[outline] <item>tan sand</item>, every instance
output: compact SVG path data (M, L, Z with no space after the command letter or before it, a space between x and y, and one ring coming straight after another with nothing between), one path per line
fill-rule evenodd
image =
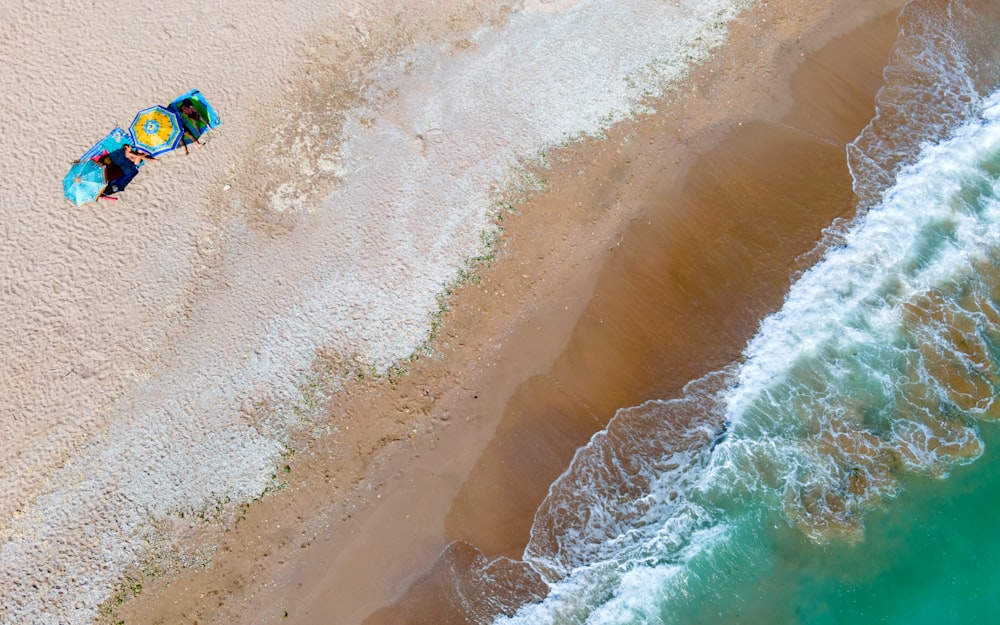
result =
M697 58L725 32L708 1L693 15L675 14L672 4L641 0L626 5L540 1L523 11L515 2L291 2L132 4L67 0L7 7L0 28L0 81L6 100L0 123L2 240L0 244L0 354L0 493L0 621L86 623L128 566L153 575L166 566L203 561L212 549L193 553L168 537L216 533L210 517L230 518L247 501L276 486L291 448L304 449L317 437L316 461L296 461L305 510L325 506L295 530L317 535L376 495L378 451L433 444L463 451L445 457L453 490L463 481L512 389L554 362L600 268L590 243L610 241L637 206L619 206L596 222L580 211L566 242L537 233L549 256L523 256L512 276L483 296L486 322L472 311L466 327L440 338L434 353L444 355L435 386L407 380L397 387L353 385L323 411L327 397L356 376L384 375L418 349L427 336L439 296L470 257L482 253L497 190L522 180L511 169L540 160L545 149L623 117L659 85L682 76L685 67L653 58ZM58 185L70 162L117 123L126 125L140 107L168 100L192 87L200 88L224 118L207 146L148 165L117 202L71 207L59 195ZM383 576L387 596L442 540L431 535L409 565ZM526 348L499 377L506 386L495 391L491 366L507 339ZM488 393L453 384L456 363L469 365ZM358 497L329 504L326 472L340 493L354 486ZM538 324L540 340L514 332L519 319ZM384 463L391 477L406 455L387 454ZM429 405L450 411L411 419ZM563 302L548 313L532 302ZM592 32L585 40L562 34ZM260 564L244 559L247 572Z
M366 2L237 3L226 6L183 1L165 8L109 2L66 2L5 7L0 32L0 80L7 98L0 121L0 147L3 153L0 316L3 320L0 371L0 514L2 618L17 613L19 589L37 587L24 610L56 610L65 601L80 615L92 610L108 587L100 581L141 550L150 522L170 512L260 493L283 444L270 432L282 426L250 421L237 408L275 400L288 404L317 346L307 334L316 325L297 307L316 269L307 240L300 246L257 224L316 232L315 219L288 210L290 191L279 187L283 180L339 156L330 145L318 145L294 162L281 146L293 135L297 142L329 141L339 133L336 114L358 99L361 74L372 69L363 44L378 36L380 54L424 40L445 41L508 13L502 4L439 3L440 13L425 17L425 3L398 4L391 26ZM211 142L185 158L175 152L148 166L117 202L73 208L60 197L58 186L70 162L117 123L126 125L141 106L164 101L198 86L222 114L223 126L210 135ZM291 134L313 111L290 107L289 93L299 93L310 78L288 65L334 41L354 43L325 72L340 92L323 94L329 127L320 132ZM374 367L413 349L361 335L344 337L339 352ZM299 193L320 193L335 181L333 176L311 175ZM393 266L360 253L335 262L348 267L368 260L382 272ZM408 330L374 319L368 331L374 335L405 334ZM328 315L345 326L356 313L341 307ZM418 342L426 330L412 325L403 341ZM468 255L467 238L454 237L460 247L451 254ZM267 333L278 325L282 340L268 342ZM42 572L40 562L56 559L56 570ZM140 544L122 545L117 539L130 536Z
M210 568L144 581L143 592L113 614L127 622L359 623L380 607L395 601L396 605L371 617L368 622L451 622L459 618L438 604L442 585L431 577L407 593L450 540L467 540L489 555L520 556L534 509L576 449L621 407L676 393L685 382L733 361L763 315L779 306L793 269L806 266L823 227L853 208L843 149L872 115L873 98L894 32L893 14L900 1L801 3L759 7L741 21L725 51L698 71L670 103L658 103L658 114L616 128L606 140L573 147L554 156L548 192L518 206L520 215L506 218L502 252L480 284L459 290L434 346L434 356L413 363L408 374L391 383L375 380L352 385L329 401L338 436L302 443L290 466L289 487L250 507L235 528L207 540L220 542Z

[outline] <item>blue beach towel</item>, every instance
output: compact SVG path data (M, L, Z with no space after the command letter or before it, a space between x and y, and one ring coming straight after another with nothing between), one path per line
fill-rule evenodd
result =
M103 155L103 154L113 152L121 148L127 143L131 142L128 133L117 125L108 135L99 141L82 155L79 160L83 160L94 159Z

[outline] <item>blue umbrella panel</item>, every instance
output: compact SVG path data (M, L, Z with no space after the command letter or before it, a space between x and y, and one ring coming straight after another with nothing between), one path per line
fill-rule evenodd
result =
M64 178L64 196L77 207L90 202L96 201L107 186L105 167L99 163L89 159L74 163Z

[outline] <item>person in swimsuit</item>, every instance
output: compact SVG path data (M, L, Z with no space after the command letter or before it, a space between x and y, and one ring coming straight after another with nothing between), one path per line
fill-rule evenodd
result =
M184 119L184 135L182 142L186 156L189 152L187 146L191 142L201 145L199 138L209 126L209 124L195 107L191 98L185 98L180 104L177 109L180 114Z
M125 188L137 174L141 165L146 161L159 162L155 158L136 149L129 144L125 144L123 147L108 153L99 158L99 162L105 166L106 176L108 183L102 194L103 197L109 197Z

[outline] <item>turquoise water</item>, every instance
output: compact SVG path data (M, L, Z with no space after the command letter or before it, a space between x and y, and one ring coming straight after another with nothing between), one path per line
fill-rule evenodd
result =
M878 101L879 114L846 152L860 202L858 217L839 234L840 242L792 286L780 311L766 318L738 364L689 384L682 396L624 409L579 452L538 510L524 559L550 583L549 597L501 621L528 623L976 623L994 621L992 597L1000 596L1000 539L993 530L1000 515L992 499L1000 473L1000 402L1000 158L1000 57L992 51L1000 29L1000 10L987 3L913 1L900 16L901 34Z
M976 463L957 469L945 480L908 479L903 496L886 508L869 516L864 542L853 546L834 544L821 551L813 547L795 552L775 570L778 583L788 580L798 590L792 598L807 617L802 622L821 623L984 623L995 619L996 597L1000 596L1000 535L995 531L1000 515L994 499L1000 474L1000 434L994 425L983 428L987 452ZM774 542L779 547L794 540L787 536Z
M686 585L691 593L682 601L672 601L660 616L667 623L770 623L851 624L896 623L907 625L993 622L996 600L1000 593L1000 532L1000 508L994 503L1000 471L1000 428L990 426L982 431L987 450L977 462L957 468L946 480L917 477L906 480L902 494L887 507L868 515L864 540L857 543L836 542L818 545L774 516L759 524L747 523L719 552L690 565L698 583Z

